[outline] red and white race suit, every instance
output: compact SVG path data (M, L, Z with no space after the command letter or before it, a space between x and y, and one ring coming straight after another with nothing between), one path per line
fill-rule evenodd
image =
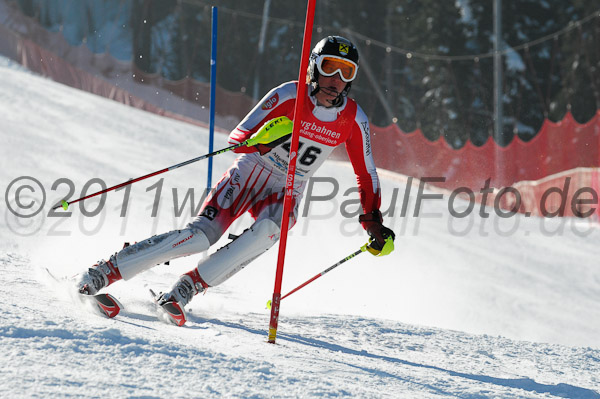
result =
M241 147L235 151L241 154L216 185L203 204L200 214L185 229L173 231L147 240L122 250L116 257L116 262L125 280L157 264L176 257L205 251L221 237L235 219L248 211L257 221L233 242L199 262L197 268L188 274L194 278L197 288L218 285L230 277L274 244L279 238L291 138L262 156L257 148ZM363 212L368 213L380 207L380 185L372 155L369 123L365 114L353 99L344 98L341 106L328 108L316 105L316 100L307 93L300 121L293 121L301 124L292 209L289 228L295 224L300 200L307 181L323 163L337 145L345 144L356 175ZM282 115L292 119L296 100L297 82L291 81L271 90L229 135L229 144L241 144L270 120Z
M362 206L365 213L379 208L380 194L379 182L371 150L371 142L368 118L354 100L345 98L341 107L328 108L316 105L316 100L307 94L302 115L298 156L295 179L302 182L308 180L338 145L345 144L351 162L356 173ZM288 82L270 91L262 100L231 133L229 137L229 144L241 143L257 131L267 121L280 116L286 116L292 120L296 100L297 82ZM287 173L289 142L277 147L262 157L260 162L283 174ZM252 148L242 147L236 152L254 152Z
M345 97L342 106L329 108L316 105L316 100L307 94L302 116L296 169L294 199L297 209L305 184L338 145L344 144L356 175L362 209L365 214L380 207L380 185L372 155L369 123L365 114L354 100ZM282 203L291 139L262 156L254 147L241 147L235 151L243 154L217 184L213 194L206 200L201 214L218 221L219 226L211 226L210 230L216 230L214 235L220 236L237 217L249 210L254 217L258 218L265 207L274 203ZM230 145L241 143L248 139L268 121L279 116L286 116L292 120L296 100L297 82L287 82L269 92L228 136ZM217 237L212 237L212 231L206 231L211 242ZM271 219L281 216L272 210ZM290 226L296 221L293 215ZM225 214L214 216L215 212Z

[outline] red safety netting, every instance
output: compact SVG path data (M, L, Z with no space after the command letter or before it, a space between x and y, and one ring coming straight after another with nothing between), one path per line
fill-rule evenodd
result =
M433 143L425 138L418 129L410 133L404 133L395 124L384 128L372 126L373 150L379 167L416 177L445 177L446 181L435 185L449 189L465 186L474 189L483 188L486 180L491 179L491 187L509 186L516 182L526 180L537 180L550 175L579 167L600 167L600 110L594 118L584 124L578 124L568 112L562 121L556 123L546 120L538 134L528 143L516 138L506 147L497 146L491 138L480 148L468 142L462 149L452 149L442 137ZM344 156L338 151L337 156Z
M429 184L450 191L460 187L466 187L473 191L478 202L482 200L481 190L487 186L497 189L486 197L487 205L494 206L500 187L513 186L520 193L518 212L541 216L546 216L560 210L560 216L577 216L574 211L584 213L594 208L600 217L598 201L600 182L598 171L600 164L600 110L591 120L584 124L577 123L571 113L567 113L562 121L555 123L546 119L539 133L528 143L516 138L507 147L500 147L490 138L481 148L469 143L459 150L451 148L442 137L432 143L418 130L408 133L402 132L395 124L384 128L372 126L373 150L378 167L418 178L445 178L444 182L437 181ZM498 198L498 205L503 209L514 209L516 204L514 196L508 193ZM573 198L581 188L594 193L582 193L574 199L594 202L572 208ZM333 154L338 159L347 159L344 149L337 149Z

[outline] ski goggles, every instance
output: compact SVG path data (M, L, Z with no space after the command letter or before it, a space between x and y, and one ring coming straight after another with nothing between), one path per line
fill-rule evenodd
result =
M339 73L341 78L344 82L352 82L356 77L358 69L358 65L350 60L338 56L328 55L319 55L316 60L316 65L319 72L321 74L328 77Z

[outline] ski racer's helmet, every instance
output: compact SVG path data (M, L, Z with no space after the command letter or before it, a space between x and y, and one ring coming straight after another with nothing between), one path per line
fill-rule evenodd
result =
M319 91L318 80L319 73L325 76L331 76L338 72L342 80L346 82L346 86L339 96L346 96L350 90L352 82L356 77L358 69L359 54L357 49L351 41L341 36L328 36L319 41L312 50L309 62L308 75L309 81L313 88L311 95L315 94Z

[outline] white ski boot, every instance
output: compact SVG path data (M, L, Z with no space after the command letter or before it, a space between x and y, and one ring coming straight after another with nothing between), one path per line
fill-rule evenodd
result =
M183 274L169 292L159 294L156 300L157 304L161 306L168 302L177 302L182 308L189 303L195 295L204 290L203 286L197 287L192 278L187 274Z
M178 326L183 326L187 320L187 316L183 307L188 304L194 296L208 288L208 286L199 275L196 268L180 277L176 284L172 287L171 291L156 295L151 289L150 292L154 300L158 307L160 317L164 320L172 323Z
M86 295L95 295L103 288L117 281L122 279L120 272L113 262L114 262L114 256L108 261L102 260L78 276L76 282L76 286L79 292L80 293Z

